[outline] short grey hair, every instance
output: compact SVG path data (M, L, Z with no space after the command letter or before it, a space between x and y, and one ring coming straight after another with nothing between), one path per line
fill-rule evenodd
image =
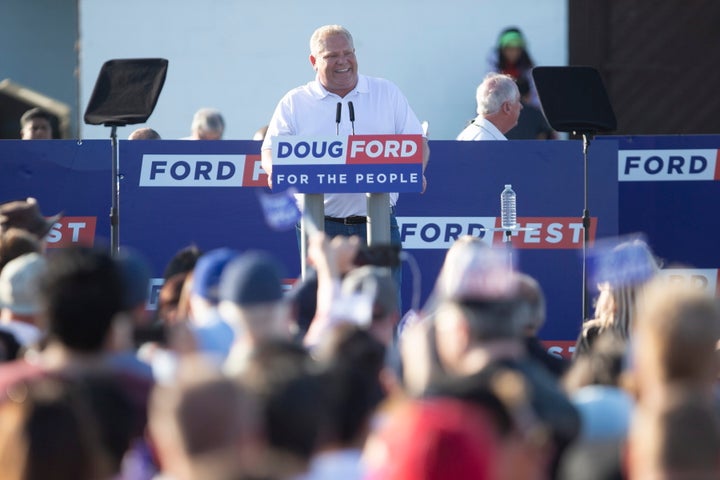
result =
M192 132L215 132L221 134L224 132L225 124L222 114L219 110L211 108L202 108L195 113L191 127Z
M499 111L504 102L512 102L518 100L520 96L519 90L515 81L511 76L503 74L493 73L489 73L478 87L476 92L477 108L478 114L483 115L493 114Z
M330 36L335 35L344 35L348 40L351 46L354 48L354 43L353 38L349 31L344 27L340 25L325 25L315 30L310 39L310 49L311 55L316 56L320 53L325 46L325 39Z

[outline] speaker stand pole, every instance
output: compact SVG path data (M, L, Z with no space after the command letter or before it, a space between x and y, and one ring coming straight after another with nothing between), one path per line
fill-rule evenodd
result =
M587 284L587 251L590 238L590 232L591 220L588 203L589 178L588 167L588 151L590 143L590 138L591 134L588 132L582 132L583 142L584 176L584 206L582 219L583 231L582 258L582 316L583 322L589 319L589 300Z
M111 252L112 256L117 256L119 252L119 185L120 179L118 171L118 152L117 129L117 125L111 125L111 132L112 164L111 170L112 178L112 199L110 216L111 234Z

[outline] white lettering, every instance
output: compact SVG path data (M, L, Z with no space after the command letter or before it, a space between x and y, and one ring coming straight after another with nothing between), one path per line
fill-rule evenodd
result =
M79 237L80 231L86 227L86 223L84 222L70 222L68 223L68 227L72 232L72 242L77 242L79 241Z
M265 171L262 167L261 161L257 160L258 161L254 161L252 178L254 182L260 179L261 175L265 175Z
M62 238L62 234L60 230L62 228L62 224L58 223L54 223L51 229L45 238L48 243L55 243L59 242Z
M540 233L541 234L540 230L542 227L542 223L528 223L524 226L527 228L531 228L533 230L528 230L524 231L524 243L541 243Z
M569 226L569 227L573 232L572 242L575 243L579 243L581 238L580 236L582 231L583 231L583 227L582 223L571 223L567 225Z
M714 296L717 295L718 281L718 269L698 269L676 268L668 268L660 271L661 277L674 284L682 284L687 285Z

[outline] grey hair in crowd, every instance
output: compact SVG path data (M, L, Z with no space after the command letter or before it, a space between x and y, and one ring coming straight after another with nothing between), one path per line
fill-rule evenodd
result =
M482 83L478 86L476 93L477 109L478 114L485 115L492 114L498 112L504 102L512 102L518 99L520 94L517 85L512 77L504 74L490 73L485 78Z
M326 38L332 35L340 34L345 36L348 40L352 48L354 48L354 43L353 38L349 31L345 27L338 25L325 25L315 30L310 39L310 51L313 56L317 56L321 52L324 47Z
M224 132L225 124L223 117L220 111L212 108L202 108L195 113L193 119L191 127L193 132L215 132L221 134Z

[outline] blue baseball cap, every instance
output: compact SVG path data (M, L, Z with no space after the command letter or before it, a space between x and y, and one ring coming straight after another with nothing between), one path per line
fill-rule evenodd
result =
M230 262L240 255L238 251L228 248L219 248L208 252L201 256L198 260L193 271L192 293L198 295L212 303L217 304L219 301L219 287L221 275Z
M282 278L281 268L275 259L267 253L252 251L244 254L233 260L226 268L222 275L220 283L220 299L232 302L239 306L249 306L257 304L276 302L283 299Z

